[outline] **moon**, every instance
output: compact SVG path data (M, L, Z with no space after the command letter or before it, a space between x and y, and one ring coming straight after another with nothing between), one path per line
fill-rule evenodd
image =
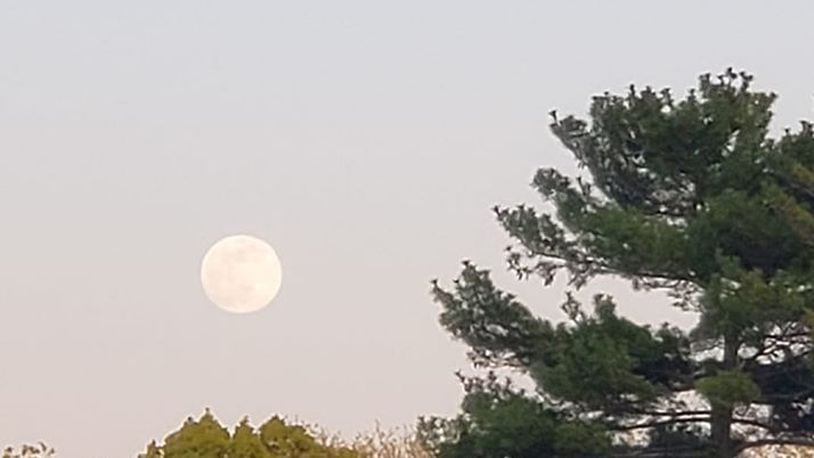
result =
M210 247L203 259L201 266L201 281L205 294L214 304L227 311L240 314L254 312L266 307L277 294L281 286L282 274L280 261L274 249L266 242L250 235L232 235L218 241Z

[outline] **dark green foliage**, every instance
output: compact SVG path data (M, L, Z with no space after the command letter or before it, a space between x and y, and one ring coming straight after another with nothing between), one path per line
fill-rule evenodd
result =
M454 420L424 419L420 433L424 442L429 444L435 455L452 458L480 458L503 457L531 458L552 456L575 457L603 456L609 449L610 443L597 426L574 418L569 419L552 410L544 408L542 404L526 395L522 391L513 389L510 384L500 384L494 375L485 380L462 378L467 394L462 406L463 414Z
M568 177L553 169L541 169L532 184L555 211L547 214L525 205L494 209L498 220L516 242L508 251L508 267L522 279L539 276L547 286L561 270L567 273L570 287L577 290L597 276L608 275L629 280L635 289L665 289L674 299L674 305L699 313L699 324L688 333L665 325L658 329L641 326L616 315L611 297L596 296L592 313L585 312L570 291L563 309L570 320L559 325L535 316L512 295L495 287L486 271L467 262L451 290L434 284L432 293L443 308L441 324L471 348L470 355L478 367L515 369L530 376L538 388L533 394L469 387L461 416L451 420L427 420L423 425L427 440L441 457L474 456L731 456L759 442L802 443L814 439L814 379L811 360L814 289L814 129L809 123L774 140L767 135L775 95L753 91L750 75L728 71L716 78L703 74L697 89L676 101L669 90L631 89L625 96L606 94L593 98L589 123L571 116L560 119L553 113L552 131L586 171L585 176Z
M712 405L719 405L730 408L739 404L743 404L747 405L758 398L760 394L759 386L746 374L737 370L720 371L713 375L699 379L696 384L696 388Z

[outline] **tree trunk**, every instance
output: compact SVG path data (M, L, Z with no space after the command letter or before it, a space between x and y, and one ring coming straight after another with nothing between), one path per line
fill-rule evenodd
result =
M733 456L734 449L731 437L732 413L732 407L722 406L712 406L711 413L711 439L716 452L715 457L728 458Z
M725 405L711 405L711 440L717 457L726 458L730 458L734 456L735 445L732 439L731 434L733 407ZM737 357L738 345L735 339L730 336L724 337L724 346L723 369L728 370L734 369L737 364Z

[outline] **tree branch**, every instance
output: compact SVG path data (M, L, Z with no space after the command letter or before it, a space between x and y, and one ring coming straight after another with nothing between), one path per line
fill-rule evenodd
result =
M710 416L702 416L704 417L681 418L681 417L665 420L661 420L644 423L640 423L631 425L621 425L608 427L610 430L617 431L629 431L639 429L643 429L674 424L691 423L701 423L710 421Z

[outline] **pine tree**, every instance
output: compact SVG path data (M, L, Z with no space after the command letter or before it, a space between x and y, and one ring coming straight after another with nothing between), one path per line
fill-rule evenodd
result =
M522 279L540 278L549 286L562 271L570 285L563 308L568 320L558 324L534 315L513 295L495 287L488 271L467 262L451 289L434 282L433 297L442 305L441 325L469 346L474 365L492 369L511 368L528 375L536 384L534 392L525 392L491 375L484 379L462 378L466 394L459 417L427 420L421 425L425 439L440 457L634 457L731 456L764 444L814 444L814 376L811 351L814 314L814 130L810 122L773 140L768 133L775 94L752 90L752 76L728 70L716 78L706 73L682 100L674 100L671 90L631 89L624 95L604 94L593 98L589 122L570 116L561 119L552 111L552 131L585 172L571 178L552 168L538 170L532 182L552 211L540 211L528 205L495 209L496 218L514 241L507 250L508 268ZM656 330L617 315L612 296L597 294L589 312L572 293L602 275L623 279L639 290L667 290L675 305L699 314L699 324L688 332L666 324Z

